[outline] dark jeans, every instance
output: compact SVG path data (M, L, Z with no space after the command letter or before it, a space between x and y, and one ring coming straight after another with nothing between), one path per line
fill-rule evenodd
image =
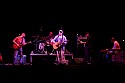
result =
M21 59L23 55L23 49L21 47L20 49L14 50L14 64L19 64Z
M89 51L90 53L89 49L90 51L89 47L84 47L84 54L85 60L86 62L90 62L90 54Z

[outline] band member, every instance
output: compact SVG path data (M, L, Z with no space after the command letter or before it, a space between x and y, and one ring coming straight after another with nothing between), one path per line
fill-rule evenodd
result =
M121 49L120 46L119 42L113 37L111 38L111 42L113 42L112 50L111 48L109 51L109 49L105 49L108 50L107 56L107 57L111 63L112 62L116 61L115 60L115 57L119 57L120 49ZM112 61L111 60L112 57ZM114 56L114 54L115 54L115 55Z
M84 44L83 45L84 48L81 50L85 49L84 50L83 52L86 63L90 63L90 57L91 59L90 52L92 47L92 43L91 38L89 32L87 32L86 31L85 36L81 37L83 36L78 37L80 38L78 39L80 44Z
M51 41L55 44L53 44L53 48L56 49L57 53L57 59L58 63L66 63L67 59L66 61L64 53L65 51L65 47L67 43L67 39L65 35L63 34L63 30L59 30L59 34L55 36L53 40Z
M50 30L49 35L45 38L45 42L46 46L45 44L45 49L48 54L54 53L55 51L52 46L53 43L51 42L54 37L53 31L52 33Z
M22 34L16 37L16 39L15 37L13 41L14 45L13 43L14 53L14 64L20 64L23 54L23 50L22 46L23 46L27 44L25 41L25 33L22 33ZM19 53L20 57L18 60L17 58Z
M47 44L51 44L51 40L55 37L54 36L53 32L49 32L49 34L45 39Z
M84 44L85 44L84 47L84 49L85 59L87 63L91 62L90 59L91 61L91 56L90 55L92 46L92 42L91 37L88 31L87 33L86 31L85 36L87 38Z
M112 37L111 40L112 43L113 41L113 45L112 49L120 49L120 45L118 41L114 39L116 38Z

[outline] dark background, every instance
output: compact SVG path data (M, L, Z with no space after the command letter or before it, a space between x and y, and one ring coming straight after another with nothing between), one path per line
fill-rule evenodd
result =
M55 2L51 3L52 2L46 2L45 4L43 3L38 4L22 3L11 4L7 3L7 4L1 7L1 17L0 15L1 21L0 39L0 44L1 52L3 56L4 62L11 62L12 60L13 55L13 51L11 47L13 38L15 37L22 32L26 32L26 41L35 40L31 37L36 35L47 36L49 32L49 31L53 31L55 36L57 34L59 29L61 29L61 25L64 32L64 33L69 41L67 47L68 50L76 55L76 34L80 34L83 35L87 31L89 32L93 39L93 49L95 56L101 49L111 48L111 44L110 39L113 36L117 37L115 38L120 42L122 49L125 46L123 41L121 40L125 39L125 33L124 29L125 25L125 18L124 7L114 4L106 4L82 3L75 3L77 2L72 3L58 2L60 3ZM30 51L33 50L32 45L28 45L24 47L25 51L25 55L26 53L29 56Z

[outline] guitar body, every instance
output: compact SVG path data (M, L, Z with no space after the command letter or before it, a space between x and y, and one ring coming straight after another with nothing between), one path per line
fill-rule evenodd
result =
M61 46L59 42L55 42L53 45L53 49L57 49Z
M13 44L13 48L16 49L22 48L20 47L23 45L19 45L19 46L15 44Z
M57 42L53 43L52 41L52 43L53 49L57 49L61 47L62 45L66 45L63 43L68 41L65 41L61 43L59 42Z
M22 47L23 46L24 46L23 44L19 44L19 47L18 45L14 43L13 46L14 49L18 49ZM24 45L29 44L32 43L30 42L32 41L28 42L26 44Z

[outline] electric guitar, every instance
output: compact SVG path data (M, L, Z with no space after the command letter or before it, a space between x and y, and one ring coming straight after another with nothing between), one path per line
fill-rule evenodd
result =
M53 49L57 49L63 45L65 43L63 42L68 42L66 41L62 42L63 43L57 42L56 42L52 45L53 47Z
M18 49L21 48L21 47L31 43L33 42L30 41L25 44L15 44L14 42L13 47L14 49Z

